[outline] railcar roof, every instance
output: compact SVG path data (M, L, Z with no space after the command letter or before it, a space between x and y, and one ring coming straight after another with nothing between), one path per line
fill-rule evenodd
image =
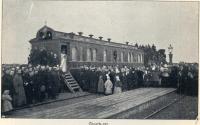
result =
M78 35L74 33L73 32L69 33L58 31L55 30L45 25L46 26L44 26L38 30L37 35L40 31L44 31L44 29L47 30L48 28L51 32L52 30L53 36L52 40L53 39L64 39L69 40L82 41L90 43L93 43L101 45L116 46L116 47L129 48L139 50L141 50L132 45L129 45L121 43L111 41L101 40L96 38L80 35ZM30 42L31 44L31 42L35 42L39 40L37 37L37 36L36 34L36 38L31 39ZM73 33L73 38L70 38L70 34L71 36Z

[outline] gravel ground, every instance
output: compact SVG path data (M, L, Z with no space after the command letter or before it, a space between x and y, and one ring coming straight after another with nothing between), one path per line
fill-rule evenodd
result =
M80 97L66 100L55 102L50 103L46 104L33 107L29 108L21 109L22 110L17 110L11 113L13 114L10 115L6 117L10 118L19 118L23 115L29 114L31 112L37 112L43 110L56 108L58 107L67 105L75 103L82 101L88 100L101 97L105 95L95 94L91 94L91 95Z
M198 97L187 96L186 95L183 99L178 102L173 104L169 107L168 107L152 117L150 118L153 119L188 119L188 120L192 119L196 119L196 118L198 114Z
M184 97L174 92L175 93L168 94L166 97L165 101L161 101L154 104L140 112L135 114L130 114L124 118L122 114L122 118L125 119L143 119L148 116L150 115L159 109L167 105L168 104L177 100L177 102L171 105L160 112L148 118L149 119L194 119L197 117L198 107L198 99L197 97L187 96ZM121 116L117 117L120 118Z
M136 113L131 113L132 110L130 110L127 112L125 112L124 114L120 114L119 115L117 118L128 119L143 119L159 109L161 107L165 106L165 105L170 103L181 98L182 97L174 92L172 93L171 93L166 96L165 97L164 101L162 100L158 101L150 106L135 114ZM124 115L125 114L125 118Z

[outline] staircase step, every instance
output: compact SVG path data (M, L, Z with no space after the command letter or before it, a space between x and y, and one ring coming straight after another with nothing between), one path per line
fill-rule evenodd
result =
M81 87L78 86L76 87L72 87L72 89L77 89Z
M78 84L77 83L76 81L67 82L70 84L76 84L74 83Z
M70 82L71 81L76 81L73 79L65 79Z
M66 79L70 79L74 77L69 76L65 76Z
M72 88L75 87L80 87L76 84L70 85Z
M75 82L73 83L69 83L69 85L77 85L79 84Z
M71 74L72 73L65 73L67 74L63 74L62 76L64 79L65 83L71 92L74 93L78 91L81 92L82 92L82 90L78 83L77 82L73 77ZM76 91L73 90L77 89L77 91Z

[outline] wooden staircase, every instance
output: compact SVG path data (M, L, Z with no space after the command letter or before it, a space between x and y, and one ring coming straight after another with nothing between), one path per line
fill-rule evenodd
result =
M78 83L77 82L73 77L69 71L68 73L62 74L62 76L64 79L64 81L67 86L72 93L81 92L82 92L82 90Z

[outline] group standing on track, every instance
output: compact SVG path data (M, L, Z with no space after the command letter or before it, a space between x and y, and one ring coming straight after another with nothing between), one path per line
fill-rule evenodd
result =
M147 67L131 67L123 66L125 67L113 66L103 66L99 67L91 66L82 66L78 68L69 70L75 79L79 84L83 90L88 92L109 95L119 93L141 87L172 87L177 88L177 92L182 94L197 95L198 91L198 65L194 64L180 64L176 66L167 67L167 65L158 66L154 65ZM41 102L47 99L56 99L59 93L68 91L67 86L65 86L64 80L61 74L63 73L60 67L58 66L39 65L35 66L29 65L24 65L8 67L4 65L2 67L2 113L9 113L14 109L19 107L36 103Z

